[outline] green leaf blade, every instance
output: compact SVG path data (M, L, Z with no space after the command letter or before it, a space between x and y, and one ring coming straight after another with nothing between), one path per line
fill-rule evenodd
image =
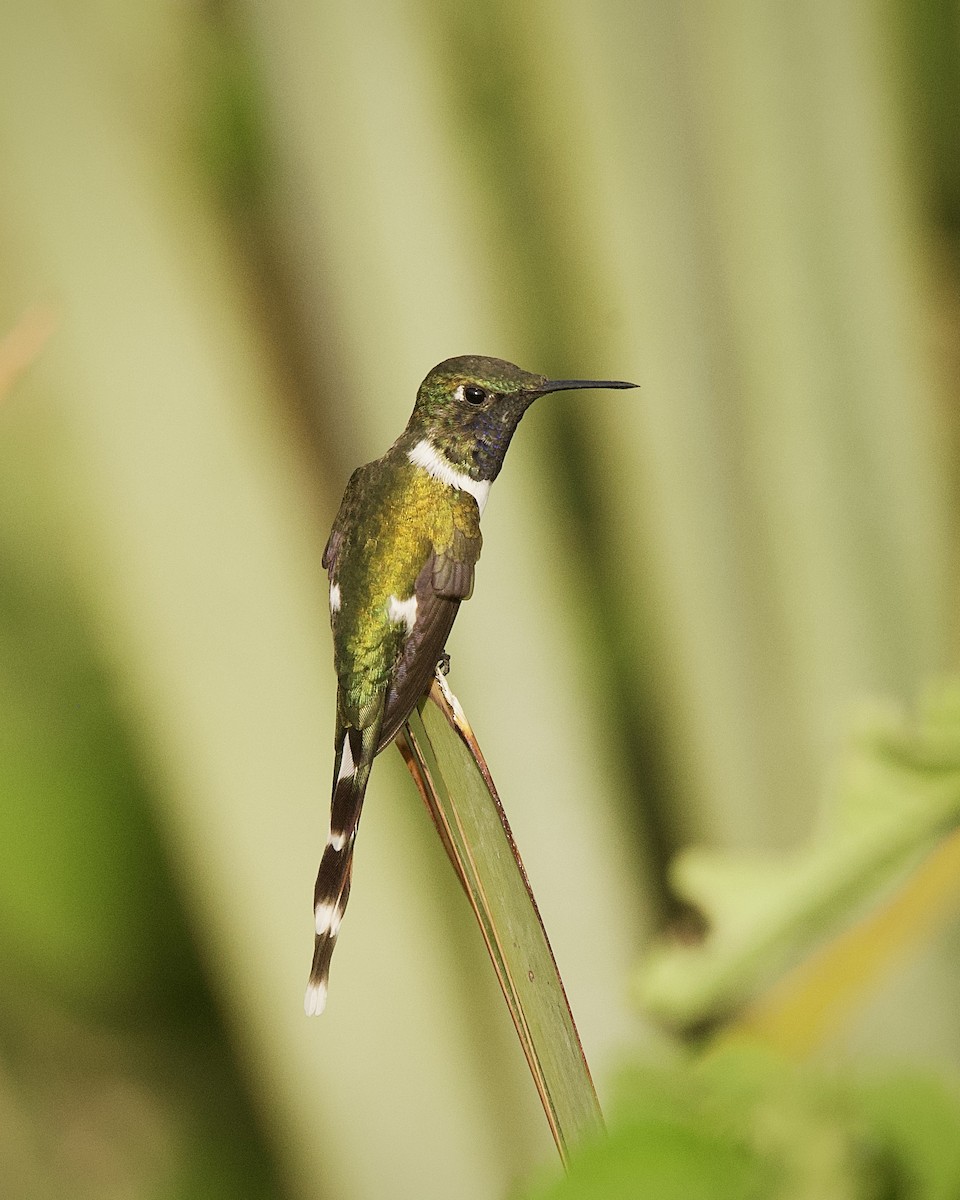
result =
M454 725L456 703L443 686L430 692L433 703L423 702L406 725L421 788L481 929L562 1159L567 1160L569 1148L603 1130L602 1114L556 963L498 796L478 747L469 743Z

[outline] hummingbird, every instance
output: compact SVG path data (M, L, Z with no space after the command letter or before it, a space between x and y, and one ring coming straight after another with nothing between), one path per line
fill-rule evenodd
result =
M321 859L314 892L315 948L304 1005L307 1015L321 1014L326 1004L330 962L350 892L355 839L373 759L392 742L430 685L461 602L471 597L481 546L480 518L514 433L527 408L541 395L575 389L619 389L637 386L624 381L550 380L497 358L460 355L434 366L420 385L413 412L403 433L382 457L356 470L349 481L321 561L329 580L329 604L338 687L329 837Z

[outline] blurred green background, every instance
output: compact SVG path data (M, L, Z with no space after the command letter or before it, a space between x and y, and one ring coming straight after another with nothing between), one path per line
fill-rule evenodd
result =
M311 949L311 888L326 830L334 697L321 551L347 476L399 434L425 371L453 353L496 354L550 375L636 379L640 392L557 396L528 415L486 513L479 584L451 639L452 677L495 774L557 954L602 1099L624 1054L667 1060L673 1051L631 998L630 976L652 934L679 915L666 867L684 844L769 852L802 844L815 828L828 774L865 696L911 702L927 679L956 665L957 379L960 372L960 7L946 0L642 3L166 0L6 0L0 35L0 1135L0 1193L7 1197L500 1198L553 1155L548 1133L475 928L398 754L380 759L368 798L351 906L323 1020L306 1021L300 1004ZM817 1052L828 1063L907 1063L960 1073L960 924L911 949Z

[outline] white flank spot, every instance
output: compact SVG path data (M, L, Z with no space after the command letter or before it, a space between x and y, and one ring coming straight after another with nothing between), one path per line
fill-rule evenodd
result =
M310 983L305 991L304 1008L307 1016L321 1015L326 1005L327 993L327 987L325 983Z
M343 910L338 907L330 920L329 929L329 937L337 937L343 916Z
M337 909L337 904L330 902L325 902L317 905L315 909L315 926L317 935L322 936L330 932L333 923L334 917L339 915ZM339 919L337 923L339 927Z
M355 767L350 746L349 736L345 736L343 744L343 748L340 769L338 775L338 783L348 776L354 774Z
M332 831L328 840L328 844L338 853L342 851L346 843L346 835L342 832L334 834Z
M410 462L425 469L430 475L455 488L473 495L477 502L481 515L489 494L490 480L475 480L455 467L436 449L428 439L423 439L407 453Z
M330 584L329 597L329 605L331 613L335 613L339 612L341 605L341 594L339 584L334 582Z
M395 595L391 595L388 602L387 609L388 618L393 622L406 624L408 633L412 633L416 622L417 606L417 597L413 595L401 602Z

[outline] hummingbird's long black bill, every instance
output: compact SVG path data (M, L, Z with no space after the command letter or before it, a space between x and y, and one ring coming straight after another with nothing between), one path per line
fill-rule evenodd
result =
M571 380L549 380L535 390L536 396L564 390L587 389L630 389L639 386L631 382L621 381Z

